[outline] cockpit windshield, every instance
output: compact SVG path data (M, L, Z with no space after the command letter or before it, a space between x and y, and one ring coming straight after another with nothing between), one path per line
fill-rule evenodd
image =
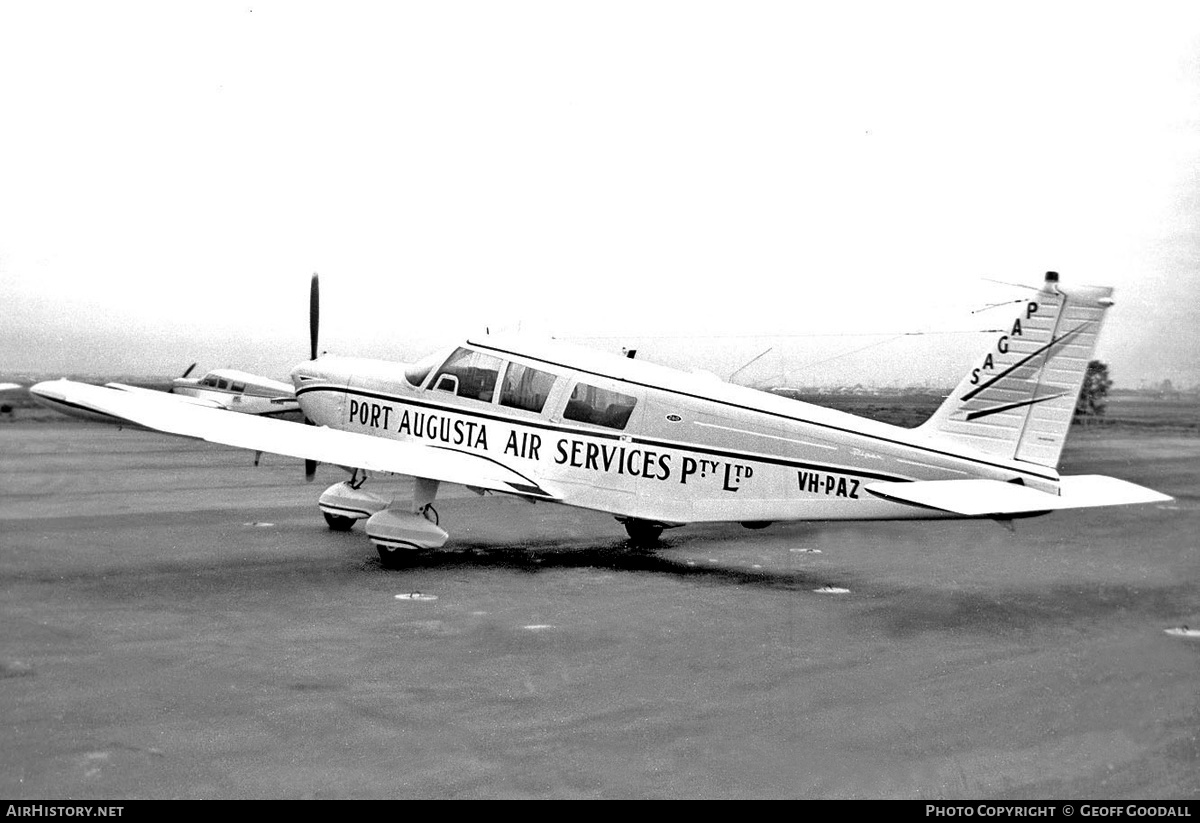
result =
M502 361L496 357L460 347L446 361L438 372L432 385L434 390L447 391L458 396L492 403Z
M405 379L415 387L420 387L432 370L447 358L444 350L426 356L405 369Z

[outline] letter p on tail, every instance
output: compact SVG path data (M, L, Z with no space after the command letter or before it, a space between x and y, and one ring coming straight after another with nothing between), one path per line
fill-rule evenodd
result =
M1092 357L1106 311L1112 304L1110 287L1060 287L1057 274L1048 271L1043 287L1023 306L1009 328L1005 329L941 406L919 430L932 439L949 442L979 452L1053 468L1057 466L1089 362Z

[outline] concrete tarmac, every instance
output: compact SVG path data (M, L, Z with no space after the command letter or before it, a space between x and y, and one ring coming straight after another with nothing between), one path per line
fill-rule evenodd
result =
M266 456L258 469L248 453L141 432L68 422L0 426L0 796L15 799L237 798L808 797L1172 799L1200 797L1200 641L1164 633L1181 623L1200 628L1200 438L1107 431L1072 433L1062 471L1112 474L1175 495L1175 503L1059 513L1017 523L1013 533L990 521L777 525L760 532L722 524L670 530L656 552L632 551L619 524L605 515L509 498L443 494L436 505L452 541L401 570L384 569L362 531L330 533L314 504L321 489L345 475L328 466L307 486L299 462ZM398 480L373 486L404 493Z

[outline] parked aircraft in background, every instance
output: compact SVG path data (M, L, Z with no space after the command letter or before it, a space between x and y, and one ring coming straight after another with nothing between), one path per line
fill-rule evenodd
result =
M1097 475L1060 476L1056 468L1112 290L1101 287L1062 288L1052 272L929 420L916 429L905 429L633 359L546 341L485 335L467 340L413 364L317 355L317 283L314 275L310 315L311 359L292 370L294 392L309 425L188 406L163 395L157 398L66 381L43 382L31 388L33 395L160 431L307 460L327 462L347 468L352 477L324 491L318 504L331 528L345 531L364 518L366 533L388 564L410 549L441 547L447 539L433 506L441 482L607 512L621 522L635 543L654 543L664 529L691 523L733 521L755 529L777 521L972 518L1007 520L1071 508L1166 501L1168 496L1122 480ZM362 488L370 474L403 474L415 478L412 500L387 500Z
M233 411L258 415L279 416L301 411L293 387L284 382L233 369L218 369L210 371L200 378L189 378L190 368L184 375L173 380L171 393L204 401L211 405Z
M189 373L196 367L194 363L180 378L175 378L169 392L117 382L106 383L105 388L155 399L165 398L188 405L274 417L301 417L300 408L291 385L285 383L234 369L221 369L210 371L201 378L188 378ZM31 391L31 395L40 404L70 416L106 422L128 422L90 406L73 403L67 398L50 391ZM54 381L43 385L51 385L72 381ZM18 384L7 384L13 387L20 388Z

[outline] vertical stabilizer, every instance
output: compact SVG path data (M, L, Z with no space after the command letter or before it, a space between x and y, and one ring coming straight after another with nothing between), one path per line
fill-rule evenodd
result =
M1052 468L1057 465L1087 368L1095 347L1106 309L1112 304L1110 287L1080 287L1067 290L1059 286L1057 273L1048 272L1043 287L1024 305L1010 327L1003 332L932 417L919 428L922 433L942 441L949 441L987 454L1016 459Z

